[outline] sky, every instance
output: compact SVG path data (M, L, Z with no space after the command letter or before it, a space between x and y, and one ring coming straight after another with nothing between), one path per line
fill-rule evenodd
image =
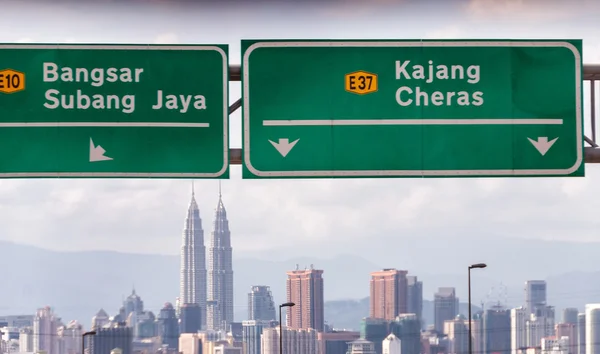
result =
M394 247L406 247L403 241L410 237L504 237L600 243L600 221L597 211L600 207L600 166L587 164L585 178L459 179L241 180L241 166L232 166L230 179L222 181L223 199L228 211L235 257L284 257L305 256L325 257L347 253L362 255L365 247L378 249L383 242L390 246L381 251L392 260ZM583 39L584 63L600 64L599 22L600 2L581 0L558 1L538 0L482 0L435 2L396 1L384 0L361 2L348 0L314 3L260 2L252 5L228 2L221 6L162 1L109 2L3 2L13 15L0 20L0 42L107 43L221 43L229 45L230 63L240 63L240 39L304 38L309 39L361 39L564 38ZM65 251L94 250L112 250L124 252L179 254L183 223L191 192L192 180L0 179L0 240ZM218 197L218 180L196 180L195 188L207 239ZM241 119L239 109L230 119L231 147L241 147ZM230 103L240 98L240 83L230 83ZM589 136L589 89L586 85L586 132Z

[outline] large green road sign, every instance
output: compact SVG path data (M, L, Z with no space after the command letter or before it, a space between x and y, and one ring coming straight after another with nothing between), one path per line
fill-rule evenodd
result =
M228 148L228 46L92 45L1 44L0 49L0 177L157 177L180 178L228 178Z
M581 41L254 41L242 41L243 122L244 126L243 149L244 177L343 177L554 176L583 176L582 85Z

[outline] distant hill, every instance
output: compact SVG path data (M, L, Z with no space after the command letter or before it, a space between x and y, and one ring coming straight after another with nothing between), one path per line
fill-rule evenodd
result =
M146 255L99 251L66 253L52 251L0 241L0 267L3 271L0 284L0 315L21 314L31 314L39 307L51 305L64 320L78 319L88 328L92 316L102 307L111 314L116 313L123 299L134 287L144 301L146 308L157 311L167 302L174 302L178 295L179 277L179 261L178 256ZM238 321L246 318L247 293L251 285L262 284L271 286L277 303L284 302L286 271L294 268L297 263L302 267L312 265L325 270L326 321L337 326L356 328L361 318L368 315L368 306L363 303L369 291L369 272L383 267L356 256L340 255L330 259L300 258L277 262L252 259L234 259L235 283L235 316ZM583 309L584 303L600 302L600 284L596 281L600 276L600 272L572 272L549 277L549 302L559 309L572 305ZM493 291L491 296L487 295L492 287L498 288L499 279L483 277L483 271L473 275L473 303L479 305L481 301L506 300L511 305L521 304L523 297L522 282L526 279L509 278L513 283L505 283L508 288L507 294ZM416 274L424 283L424 299L431 299L436 288L442 286L455 286L461 302L466 300L466 274L422 274L417 270L409 269L409 274ZM425 318L431 319L430 311L425 301Z

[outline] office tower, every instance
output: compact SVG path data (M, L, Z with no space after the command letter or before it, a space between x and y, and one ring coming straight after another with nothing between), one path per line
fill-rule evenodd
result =
M400 340L402 353L414 353L416 354L421 353L421 332L422 324L415 314L411 313L407 314L401 314L393 321L389 325L389 333L392 333Z
M495 353L508 354L511 350L511 333L509 330L511 323L510 311L505 309L498 305L496 305L484 312L483 319L483 330L484 334L483 338L484 344L484 353Z
M33 352L33 340L34 336L33 329L32 327L24 327L19 330L19 349L21 353L29 352Z
M277 321L248 320L242 322L242 332L243 354L262 354L261 337L262 333L265 328L273 328L277 327L278 323Z
M600 304L586 304L585 309L585 316L586 344L586 354L600 354Z
M180 310L180 333L197 333L201 328L201 315L200 317L201 310L199 304L183 304Z
M458 314L454 320L446 321L444 323L444 334L446 334L448 341L448 349L447 347L449 353L464 354L469 353L468 342L468 322L465 316Z
M172 304L167 302L164 306L160 311L158 319L159 332L162 339L162 344L167 346L167 348L172 349L178 350L179 340L179 325L175 310Z
M219 183L219 197L215 213L213 226L208 253L208 299L212 303L207 309L208 314L207 317L208 328L214 330L228 330L231 322L233 322L233 279L232 252L230 232L226 211L222 199L221 189Z
M546 306L547 296L547 286L546 281L540 280L530 280L525 282L525 306L530 314L535 313L536 308Z
M579 315L578 313L577 326L577 354L585 354L586 352L586 317L585 313L580 313Z
M389 321L384 319L376 318L362 318L360 326L360 339L369 341L373 343L375 352L377 353L381 353L383 340L385 339L390 332L389 327ZM398 335L397 333L394 334Z
M443 333L444 325L444 321L451 320L455 318L458 313L458 298L456 297L455 288L451 287L439 287L437 293L434 294L434 328L439 333Z
M58 352L64 354L76 354L81 353L82 341L83 328L81 324L74 320L72 320L65 326L60 326L58 329Z
M402 313L407 313L408 297L407 270L398 270L391 268L387 268L382 270L371 273L370 288L370 318L381 318L389 321L393 320L396 316Z
M47 306L38 310L34 318L33 329L33 351L38 352L42 351L46 354L59 354L57 331L61 323L60 318L57 317L49 306Z
M529 314L524 307L518 307L510 310L510 314L511 342L511 350L512 354L518 354L522 351L520 349L527 347L527 329L526 325Z
M293 302L296 306L287 308L287 314L286 323L288 327L295 329L314 329L321 333L324 329L324 293L323 270L315 270L311 264L310 269L289 271L287 273L288 276L286 285L287 295L287 302Z
M577 350L577 325L574 323L557 323L556 326L556 331L555 336L557 340L567 337L568 339L568 343L565 347L569 354L576 354Z
M407 313L414 313L423 326L422 312L423 300L423 283L418 280L416 276L407 276L407 287L408 285L407 294Z
M564 308L563 311L562 319L562 323L569 323L576 324L577 322L577 318L579 313L577 308Z
M204 243L204 232L198 206L195 197L194 189L192 184L192 194L186 217L182 236L182 240L180 264L180 288L179 309L185 304L197 304L199 308L199 320L202 329L206 327L206 320L207 280L206 261L205 263L206 251Z
M133 333L132 328L126 326L125 323L122 322L108 328L100 328L96 330L96 334L86 337L86 347L88 353L93 354L111 353L112 350L116 349L120 349L122 354L132 354Z
M248 320L258 320L265 321L276 320L276 312L273 297L269 286L256 285L251 287L251 291L248 295Z

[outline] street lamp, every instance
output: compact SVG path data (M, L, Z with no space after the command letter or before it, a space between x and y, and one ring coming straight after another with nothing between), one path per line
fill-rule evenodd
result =
M473 354L472 347L472 326L473 320L472 322L471 307L471 269L484 268L488 266L484 263L477 263L469 266L468 269L468 324L469 347L469 354Z
M283 346L283 334L282 329L283 331L282 320L282 308L285 307L291 307L295 306L295 303L291 302L287 302L280 305L279 306L279 354L283 354L282 344Z
M93 331L89 331L82 334L82 345L81 350L82 348L81 354L85 354L85 337L87 336L91 336L96 335L97 332L92 330Z

